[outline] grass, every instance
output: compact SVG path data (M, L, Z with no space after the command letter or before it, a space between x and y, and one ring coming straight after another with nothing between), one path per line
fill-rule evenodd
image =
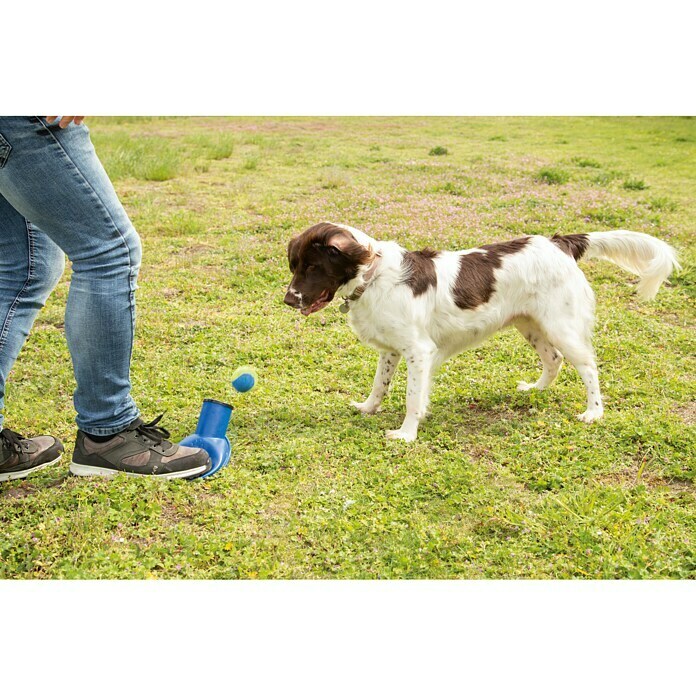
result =
M111 134L107 133L103 134L97 133L92 137L96 147L104 153L103 164L114 180L130 177L147 181L163 181L174 178L181 171L181 158L178 150L169 141L154 137L138 137L121 131Z
M624 181L622 185L624 189L629 190L634 190L638 191L648 188L644 181L641 179L633 178L629 178Z
M677 206L676 202L672 200L665 196L657 196L659 197L654 197L648 200L647 205L653 210L675 212L678 206Z
M693 240L696 122L679 118L199 118L93 119L89 121L95 146L144 242L132 379L136 398L147 419L166 410L165 423L178 440L194 428L202 398L235 399L233 461L219 474L203 481L83 480L67 476L67 462L22 481L0 484L0 578L696 578L694 323L695 289ZM370 419L353 412L348 400L368 394L376 354L358 344L335 305L305 321L282 304L288 274L284 249L290 236L322 219L342 221L413 248L462 248L524 234L570 233L623 227L653 234L679 247L684 267L649 305L635 301L631 275L601 261L581 264L597 293L596 346L606 404L606 418L590 427L574 420L584 405L580 377L567 365L550 391L517 393L517 379L533 380L540 372L535 354L513 330L447 363L435 383L430 416L414 444L384 441L384 429L398 427L404 408L404 371L401 367L382 413ZM73 379L63 333L63 316L69 283L69 270L40 316L7 384L7 426L28 434L51 432L65 440L68 460L74 437ZM234 398L227 383L236 365L252 362L261 373L258 389ZM630 175L650 182L649 197L621 185ZM550 186L538 173L569 169L573 176ZM449 157L429 157L432 142L448 142Z
M591 158L583 157L574 157L571 161L579 167L584 168L594 168L596 169L601 167L601 164L596 160Z
M569 181L570 177L569 173L563 169L551 167L544 167L539 172L537 177L539 181L553 185L565 184Z
M321 173L321 187L325 189L335 189L340 187L349 185L351 180L346 171L336 167L331 167Z

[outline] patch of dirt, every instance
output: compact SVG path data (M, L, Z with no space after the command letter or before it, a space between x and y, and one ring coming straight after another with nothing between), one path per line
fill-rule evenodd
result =
M216 251L215 247L211 245L203 243L199 243L183 249L181 253L185 255L192 256L211 251Z
M192 518L190 511L183 512L174 505L168 502L163 502L161 506L161 511L160 516L161 520L172 526L175 526L182 522L191 520Z
M293 501L286 499L277 497L272 499L265 508L259 510L259 516L265 520L269 520L282 521L287 519L294 506Z
M691 426L696 424L696 401L692 401L674 410L686 424Z
M31 496L37 491L36 487L29 483L25 483L21 485L10 489L4 492L0 497L12 499L22 499Z
M33 495L43 489L58 487L71 476L64 474L40 487L38 487L30 482L24 481L18 485L0 493L0 498L17 499L23 499Z
M64 329L64 323L62 320L54 322L48 321L39 321L35 322L35 328L39 330L47 330L56 329L60 330Z
M649 488L655 488L666 487L673 491L678 492L686 491L687 492L696 493L696 484L683 479L670 478L644 471L640 478L637 477L638 467L634 469L624 469L597 477L597 482L602 484L624 488L633 488L639 485L644 485Z

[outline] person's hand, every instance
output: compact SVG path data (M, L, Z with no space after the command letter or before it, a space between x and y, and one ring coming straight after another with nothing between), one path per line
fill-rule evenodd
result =
M81 125L85 118L85 116L62 116L59 123L59 127L62 129L66 128L70 123L74 121L77 126ZM59 116L45 116L46 120L50 123L56 120Z

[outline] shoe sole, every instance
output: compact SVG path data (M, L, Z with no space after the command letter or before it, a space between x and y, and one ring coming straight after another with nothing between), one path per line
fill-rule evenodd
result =
M207 464L188 470L161 474L141 474L133 472L126 472L89 465L80 464L73 461L69 467L71 473L78 476L92 476L113 477L120 473L133 477L141 477L156 478L168 480L175 479L193 477L207 470L208 466Z
M62 454L53 460L41 464L30 469L14 472L0 473L0 482L22 479L40 470L57 463L61 460Z

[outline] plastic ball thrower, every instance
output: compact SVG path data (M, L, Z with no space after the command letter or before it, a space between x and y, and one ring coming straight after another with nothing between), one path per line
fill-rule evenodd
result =
M204 449L209 455L212 462L212 466L209 471L195 478L205 478L212 475L228 464L231 456L231 446L227 433L233 410L233 405L213 399L204 399L195 432L181 440L180 445ZM244 393L250 391L256 385L258 378L255 370L249 366L242 366L235 371L232 377L232 386L237 393Z

